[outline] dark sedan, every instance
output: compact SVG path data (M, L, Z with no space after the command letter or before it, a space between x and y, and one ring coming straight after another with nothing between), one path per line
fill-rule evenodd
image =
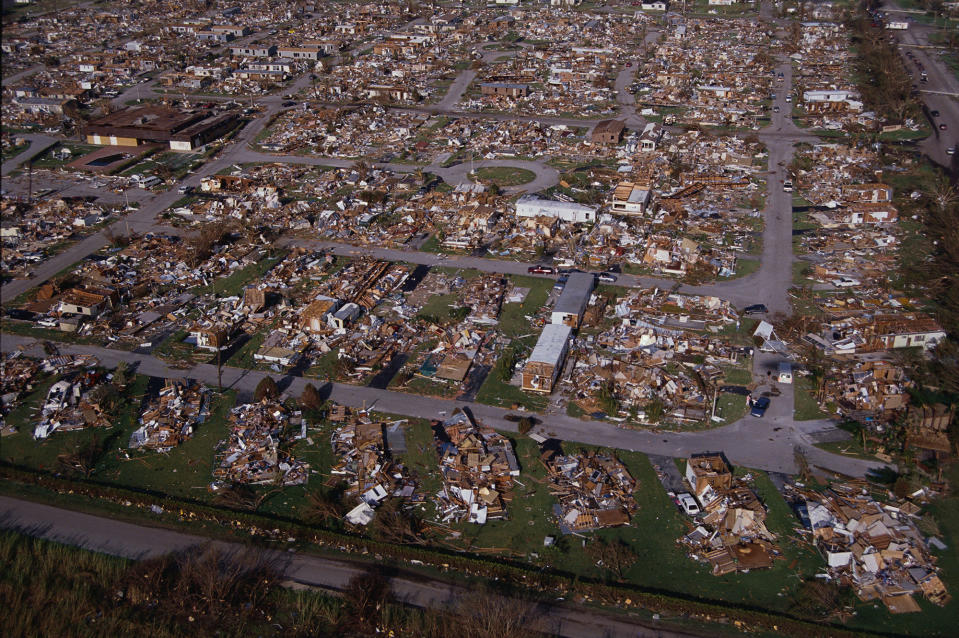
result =
M771 402L768 397L761 397L753 401L750 411L750 414L755 417L759 418L763 417Z

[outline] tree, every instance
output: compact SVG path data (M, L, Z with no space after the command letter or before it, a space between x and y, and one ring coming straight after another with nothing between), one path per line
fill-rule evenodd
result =
M276 399L280 393L279 388L271 376L265 376L257 385L255 389L254 396L255 401L260 402L265 399L270 400Z
M391 543L406 544L423 544L425 528L423 522L414 511L403 508L396 500L388 500L379 507L371 527L372 535L378 540Z
M518 423L518 430L520 434L524 435L528 434L534 425L534 422L532 418L527 416L520 419Z
M345 483L341 483L329 489L313 490L307 494L307 519L311 522L326 524L340 520L345 514L345 507L342 501L342 496L346 486Z
M57 463L60 469L66 474L88 478L92 475L94 469L104 450L104 446L98 435L94 434L93 438L85 444L77 444L73 452L61 454L57 457Z
M382 623L384 606L392 600L392 594L388 579L380 572L371 570L352 578L343 594L345 605L348 611L347 620L348 626L343 629L356 635L371 635L377 632L377 627Z
M126 361L120 361L113 372L113 377L112 381L117 387L122 388L129 382L129 369Z
M626 571L638 561L638 556L627 544L620 540L608 541L597 538L586 546L585 550L588 556L596 563L614 574L618 580L623 580Z
M499 364L499 379L504 383L509 383L512 377L517 358L516 349L511 346L505 349Z
M304 389L299 398L299 402L300 406L307 410L318 411L322 409L324 402L319 392L315 386L311 384L307 384Z
M533 634L530 627L536 623L541 614L535 603L521 597L500 595L486 586L473 587L469 592L456 597L456 602L451 609L452 614L445 618L446 625L443 635L455 635L464 638L524 638Z

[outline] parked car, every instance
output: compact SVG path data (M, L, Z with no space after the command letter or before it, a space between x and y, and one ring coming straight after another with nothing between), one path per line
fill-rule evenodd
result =
M932 110L930 113L932 117L936 118L940 116L940 112L937 110Z
M939 126L939 130L945 131L948 128L946 123L940 123Z
M687 493L682 493L677 495L677 503L688 516L697 516L701 511L698 504L691 494Z
M563 275L568 275L576 273L584 272L576 268L562 268L558 270L558 274Z
M556 269L549 266L538 265L536 266L532 266L528 268L528 274L556 274Z
M753 304L745 307L743 311L745 315L759 314L763 314L768 313L768 308L763 304Z
M768 397L760 397L754 401L751 407L750 412L751 416L759 418L763 417L771 402Z
M950 155L954 155L956 151L956 147L950 147L946 149L946 154L952 156Z
M604 272L597 275L598 280L603 282L612 283L617 281L617 277L614 273Z

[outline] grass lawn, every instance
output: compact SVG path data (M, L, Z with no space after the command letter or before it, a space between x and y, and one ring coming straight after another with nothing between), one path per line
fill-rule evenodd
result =
M533 181L537 175L531 171L516 167L483 167L475 170L474 173L476 180L485 184L494 184L500 187L507 187L525 184Z
M525 391L518 387L502 381L500 376L504 360L500 357L476 394L476 401L484 404L505 407L510 407L516 404L521 406L528 410L539 412L546 408L548 401L548 396L536 393Z
M112 450L118 447L125 448L137 419L140 402L147 387L148 377L137 375L122 394L123 400L115 417L111 420L112 426L107 428L90 428L69 432L55 432L46 439L37 442L32 435L39 416L38 411L51 385L56 381L57 377L46 378L19 406L8 415L7 422L17 426L18 433L2 438L2 458L12 463L40 470L57 471L57 457L61 454L70 453L88 444L96 437L102 442L105 450ZM93 476L100 476L98 471Z
M260 348L266 336L273 327L262 329L252 335L250 339L239 348L227 361L223 362L223 365L251 369L255 369L257 365L257 361L252 357Z
M815 443L816 447L832 453L844 455L867 460L876 460L875 456L865 451L862 446L861 439L854 436L847 441L843 441L820 443Z
M33 142L27 141L26 143L18 146L12 145L12 144L8 147L3 148L2 153L2 161L6 161L28 150L31 146Z
M213 460L215 448L219 441L227 438L229 431L227 419L229 411L234 405L236 396L234 391L228 390L221 395L216 392L209 393L208 398L211 402L210 413L204 423L198 425L192 438L167 453L159 453L152 451L128 451L110 450L98 468L98 479L133 487L157 491L179 497L200 500L208 500L212 497L205 487L212 481ZM126 448L126 440L121 440L121 446Z
M286 250L272 257L268 257L234 272L226 277L222 278L207 286L194 288L191 292L196 295L210 294L215 292L219 297L242 296L243 290L247 283L261 277L286 256Z
M815 389L813 385L811 377L803 376L794 376L794 419L800 421L828 418L830 415L822 411L815 399Z
M82 156L101 148L100 146L91 145L72 142L61 142L52 146L37 157L34 158L32 163L34 168L45 168L52 169L59 168L72 161ZM54 156L54 152L61 148L65 148L71 150L71 155L61 159Z
M428 252L435 253L441 252L441 248L440 241L436 234L434 233L420 246L419 250L424 252Z
M551 279L518 275L508 275L515 287L529 288L529 292L525 299L522 303L504 303L500 314L498 328L508 336L518 336L535 332L526 316L531 316L541 309L546 301L555 282Z
M389 383L388 389L417 395L450 398L454 398L461 393L462 388L460 384L454 383L447 383L440 380L435 380L419 376L415 376L410 379L404 384L398 384L399 374Z
M35 337L39 339L86 345L101 345L101 340L92 336L78 335L74 332L68 332L55 329L38 327L29 321L8 320L4 321L3 331L7 333ZM18 301L14 300L13 305L18 305ZM28 294L36 291L27 291Z
M758 271L761 265L761 261L758 259L737 259L736 266L736 273L729 277L719 277L720 282L744 277L752 274Z

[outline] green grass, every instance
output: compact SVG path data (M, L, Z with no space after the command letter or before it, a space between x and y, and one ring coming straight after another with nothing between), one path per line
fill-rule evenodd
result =
M2 152L2 161L6 161L18 155L27 151L32 146L32 142L28 140L26 144L15 146L11 144L9 147L5 147Z
M500 187L507 187L525 184L533 181L536 177L535 173L526 169L515 167L483 167L475 170L474 175L477 181L487 184L494 184Z
M3 327L3 331L7 333L33 337L44 340L48 340L85 345L101 345L101 340L92 336L79 335L74 332L67 332L56 329L51 329L38 327L29 322L23 321L6 320ZM15 299L13 305L17 305Z
M866 460L876 460L875 456L865 451L862 446L861 439L854 436L846 441L842 441L819 443L814 444L816 447L829 452Z
M111 422L112 426L105 428L90 428L69 432L55 432L46 439L39 441L33 439L32 433L39 420L38 410L44 399L49 388L56 379L52 377L44 380L7 418L8 423L17 425L18 433L2 438L2 452L0 456L6 461L39 470L53 471L57 469L57 457L75 450L88 444L96 437L102 442L107 450L125 447L137 417L136 413L142 396L146 389L148 378L138 374L122 394L123 402Z
M59 168L85 155L101 148L97 146L72 142L59 142L61 143L55 144L38 156L34 158L32 164L34 168L45 168L52 169ZM53 152L61 148L66 148L71 151L71 155L63 159L54 158Z
M99 480L142 489L155 490L178 497L201 500L210 500L210 494L205 487L212 481L214 448L219 441L228 437L229 431L227 416L235 401L235 391L227 390L221 395L215 392L208 394L211 405L210 413L205 422L196 426L194 436L166 454L148 450L138 451L131 450L122 452L115 449L108 451L98 469L97 476ZM138 425L134 420L134 426L122 433L126 436L119 441L120 447L126 448L129 435Z
M537 393L528 392L501 380L500 375L504 359L500 358L485 380L476 395L476 400L481 403L503 407L511 407L516 404L525 408L525 409L538 412L544 410L548 403L548 396Z
M510 275L509 278L513 283L515 287L529 288L529 292L522 304L514 303L504 303L500 315L498 327L505 334L509 336L525 335L535 331L526 318L527 315L533 315L542 308L555 282L551 279L518 275Z
M761 265L761 261L758 259L738 259L736 263L736 269L735 274L729 277L720 277L719 280L724 281L740 278L750 275L758 271Z
M814 395L815 391L811 377L794 375L793 381L794 385L794 419L798 421L821 419L830 417L830 415L822 411L817 403Z
M219 297L225 297L241 295L246 284L261 277L285 257L287 251L283 251L272 257L267 257L234 272L228 276L220 279L214 283L203 287L198 287L192 290L193 294L199 295L216 293Z

